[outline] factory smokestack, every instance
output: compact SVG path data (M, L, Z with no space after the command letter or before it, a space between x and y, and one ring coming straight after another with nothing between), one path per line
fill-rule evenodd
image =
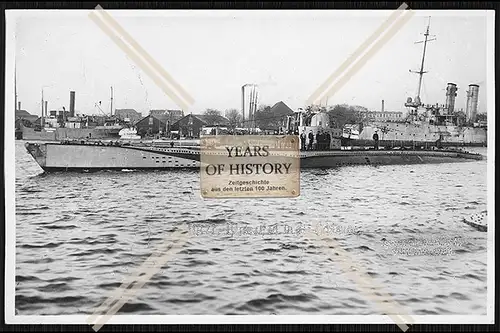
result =
M452 83L448 83L446 91L446 107L448 114L452 114L454 110L455 100L455 99L457 95L457 89L456 84Z
M245 91L245 87L243 84L242 89L242 126L245 127L245 95L244 97Z
M45 101L45 109L44 114L46 118L48 115L48 101Z
M385 109L384 104L384 100L382 100L381 104L382 102L381 107L381 112L384 112Z
M18 105L18 109L20 112L21 108L21 103L19 100Z
M74 117L75 116L74 111L75 113L75 93L74 91L70 91L70 106L69 115L70 117Z
M467 122L472 123L476 121L478 98L479 86L476 84L471 84L469 85L469 89L467 92L466 116Z
M44 105L42 105L42 109L41 126L43 128L45 128L46 119L47 115L47 107L48 101L44 101Z

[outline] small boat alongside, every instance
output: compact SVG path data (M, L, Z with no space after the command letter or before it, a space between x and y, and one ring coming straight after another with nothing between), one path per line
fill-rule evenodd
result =
M121 141L122 140L140 140L141 138L141 136L137 135L137 130L133 128L122 128L119 133Z
M487 232L487 212L486 210L479 213L474 214L470 216L463 218L462 221L478 231L485 232Z

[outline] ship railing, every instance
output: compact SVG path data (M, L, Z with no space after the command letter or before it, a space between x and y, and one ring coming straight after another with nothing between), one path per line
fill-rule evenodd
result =
M342 146L323 150L300 150L300 154L305 154L309 156L316 155L323 155L331 153L345 155L354 153L373 154L407 154L409 155L419 153L417 154L423 155L427 154L434 155L438 154L442 156L447 153L455 156L458 154L472 156L482 156L481 154L468 152L462 148L456 147L438 148L431 145L431 149L422 149L423 147L416 148L418 146L410 147L401 146L389 147L380 147L378 150L371 147ZM165 148L174 151L178 150L187 153L201 153L201 146L180 146L156 145L146 142L121 142L117 140L110 140L88 139L83 140L73 139L60 140L59 144L68 145L87 145L110 146L124 146L145 147L154 149Z

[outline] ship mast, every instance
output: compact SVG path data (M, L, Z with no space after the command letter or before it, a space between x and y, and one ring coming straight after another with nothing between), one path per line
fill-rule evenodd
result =
M253 131L253 122L252 124L253 116L253 109L255 94L255 88L252 84L252 88L250 92L250 96L249 111L249 115L248 113L249 118L248 120L249 124L249 128Z
M249 83L245 84L241 87L242 91L242 125L250 131L252 127L252 120L254 120L254 115L251 113L253 113L256 106L257 101L256 100L255 90L256 84L252 84ZM245 114L246 109L245 100L245 89L246 87L250 87L254 88L250 91L249 98L249 103L248 116L247 114L248 119L246 121Z
M41 95L41 115L40 122L41 128L44 128L44 99L43 88L42 86Z
M15 90L15 111L17 111L17 96L18 98L17 91L17 65L15 65L15 76L14 80Z
M422 55L421 66L419 71L414 71L410 70L411 73L419 74L419 81L418 86L417 95L414 102L411 106L415 107L414 108L415 114L411 114L415 116L416 116L416 111L418 107L422 105L420 96L422 84L423 74L427 73L427 71L424 71L424 66L427 44L428 42L433 41L436 39L434 38L430 38L429 40L430 33L429 35L430 23L430 16L429 19L427 27L425 34L424 32L425 39L422 41L415 42L415 44L424 43L423 51Z
M110 116L114 115L113 114L113 88L111 85L111 93L110 108Z
M258 99L259 93L257 89L255 96L254 109L252 115L252 125L254 129L256 128L255 115L256 110L257 112Z

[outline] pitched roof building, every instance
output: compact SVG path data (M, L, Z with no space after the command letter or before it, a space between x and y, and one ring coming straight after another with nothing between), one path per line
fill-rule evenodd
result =
M271 112L276 115L282 116L286 116L290 115L294 113L295 112L282 101L281 101L272 106L271 108Z
M271 107L267 107L256 115L256 126L263 130L278 130L285 125L287 120L287 116L291 115L295 112L282 101L276 103Z
M15 119L18 120L22 120L23 123L26 123L26 121L29 123L33 123L40 117L37 115L33 115L28 112L25 110L16 110L15 113Z
M220 115L207 115L189 114L172 124L171 131L179 131L179 135L182 137L199 137L202 127L226 127L230 125L230 121L226 118Z
M158 118L168 119L170 122L172 124L183 117L184 117L184 113L183 110L171 109L153 109L155 110L150 110L150 115L154 115L160 117Z
M135 126L138 135L142 137L159 134L160 132L164 133L168 132L168 122L164 116L160 116L151 114L136 122L134 126Z
M132 124L141 119L143 116L142 114L138 112L134 109L115 109L115 114L119 119L124 120L128 119Z

